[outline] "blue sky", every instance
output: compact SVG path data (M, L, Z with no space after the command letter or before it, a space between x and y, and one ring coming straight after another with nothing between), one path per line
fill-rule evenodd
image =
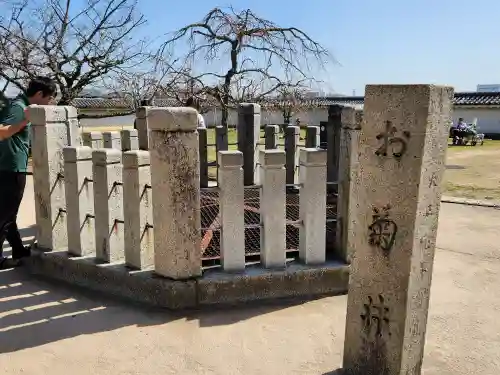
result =
M350 95L355 91L357 95L363 95L365 84L374 83L434 83L454 86L456 91L474 91L479 83L500 83L500 29L499 24L500 0L350 0L312 0L306 3L295 0L234 0L230 2L218 2L197 0L179 1L139 0L141 10L150 22L143 32L149 35L159 35L199 20L213 7L231 4L238 9L251 8L256 13L282 26L295 26L301 28L329 49L340 64L329 67L328 72L319 72L318 77L327 82L328 89Z

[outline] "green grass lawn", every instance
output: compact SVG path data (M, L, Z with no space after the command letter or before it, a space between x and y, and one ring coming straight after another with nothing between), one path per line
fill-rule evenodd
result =
M207 144L213 146L208 146L207 153L207 158L209 163L216 161L216 149L215 145L216 141L215 133L215 129L207 129ZM237 150L238 146L236 145L237 141L237 134L236 129L228 129L228 145L229 150ZM216 166L209 167L208 175L209 173L209 178L214 179L216 178ZM306 130L305 129L301 129L299 145L304 145L305 140ZM261 129L260 136L260 147L264 150L264 130ZM279 147L283 149L284 141L283 135L284 134L280 133L278 141Z

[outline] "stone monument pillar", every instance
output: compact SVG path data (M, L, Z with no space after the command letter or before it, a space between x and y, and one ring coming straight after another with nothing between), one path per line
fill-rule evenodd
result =
M148 109L147 124L149 131L149 139L153 206L155 269L156 274L174 279L187 279L201 275L201 229L200 206L200 185L197 122L197 110L187 108L152 108Z
M359 204L358 217L349 234L356 250L352 255L343 364L349 375L421 375L429 301L429 297L441 195L441 184L445 166L445 158L453 93L452 88L427 85L370 85L366 87L363 128L360 135L359 152L360 183L353 200Z

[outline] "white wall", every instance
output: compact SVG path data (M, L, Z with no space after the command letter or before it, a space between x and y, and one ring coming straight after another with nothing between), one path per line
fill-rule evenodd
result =
M299 111L293 115L291 120L293 124L298 117L302 124L319 125L320 121L327 121L328 117L328 112L327 108L316 108L311 110ZM281 111L277 110L262 110L261 115L261 124L283 124L283 116ZM207 126L211 126L220 125L221 121L221 110L211 110L203 114ZM230 110L229 115L229 126L237 124L237 110Z
M457 107L453 110L452 116L455 124L461 116L467 123L471 123L476 117L478 120L478 126L480 131L484 133L493 133L500 134L500 108L479 108ZM132 126L135 116L131 116L97 119L82 119L80 123L84 126ZM297 117L300 118L302 124L319 125L320 121L327 121L327 108L316 108L312 110L301 111L292 117L292 123L294 123ZM261 117L261 124L283 124L283 117L281 112L276 110L272 111L263 110ZM213 110L203 114L206 124L210 126L220 125L221 114L220 110ZM236 125L237 121L237 111L231 110L229 118L229 125Z
M459 107L453 109L453 120L455 124L461 116L468 123L472 123L476 117L478 120L477 124L480 132L485 133L495 133L500 134L500 108L475 108Z

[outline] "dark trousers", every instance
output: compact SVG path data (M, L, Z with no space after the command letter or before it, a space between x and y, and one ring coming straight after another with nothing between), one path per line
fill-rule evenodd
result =
M14 257L16 253L23 251L24 247L16 222L18 212L24 193L26 182L26 174L13 172L0 171L0 257L2 254L2 247L6 238L12 248L12 254Z

